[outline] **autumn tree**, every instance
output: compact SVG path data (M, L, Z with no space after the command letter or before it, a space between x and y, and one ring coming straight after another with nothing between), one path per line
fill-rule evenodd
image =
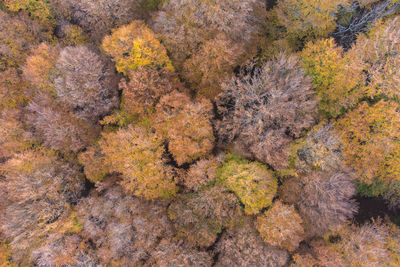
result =
M339 134L335 129L334 123L321 122L310 130L305 137L294 141L291 145L291 155L289 161L289 167L293 170L290 174L301 175L305 173L309 173L315 170L319 170L327 172L334 171L341 171L344 167L344 158L342 153L343 148Z
M280 201L273 202L272 208L266 211L262 214L258 216L255 225L261 236L266 243L289 251L293 251L298 247L304 236L304 231L302 225L302 220L293 205L289 206L281 203Z
M118 81L113 68L108 62L86 46L78 46L74 47L67 47L62 50L56 63L57 76L54 80L54 86L57 100L66 105L78 118L96 122L102 116L106 114L113 108L117 106L119 102L117 94L117 83Z
M220 90L219 83L214 82L231 75L235 65L239 64L246 58L255 54L257 48L256 39L261 33L262 26L266 17L264 2L259 0L233 1L201 1L201 3L191 0L180 1L174 0L165 2L153 19L152 29L158 33L169 52L176 68L181 72L194 89L209 97L215 97Z
M44 94L38 94L27 107L25 116L27 125L30 126L32 132L37 139L50 148L58 150L77 152L92 143L96 138L99 132L99 127L78 118L74 115L70 113L68 109L58 103L48 95Z
M82 235L86 238L90 238L94 242L96 249L95 253L100 260L102 264L118 266L123 266L139 264L149 257L158 244L160 239L171 237L172 233L165 209L162 205L132 197L126 194L121 186L112 186L99 195L94 194L78 204L77 216L82 226Z
M398 157L400 149L397 141L400 127L399 120L399 108L397 103L381 100L376 104L371 106L364 102L356 109L348 114L337 122L335 128L339 133L343 143L343 150L346 162L350 166L357 172L359 181L366 186L361 187L362 194L372 196L382 195L387 190L389 185L399 181L398 177L399 169ZM382 190L378 188L383 186Z
M30 250L42 242L45 237L47 232L60 220L69 214L70 204L76 203L81 195L83 190L83 178L76 164L64 161L58 158L56 153L43 149L25 151L16 155L11 159L2 164L1 169L5 178L0 180L0 194L3 200L7 205L1 213L0 228L10 242L14 262L24 265L28 263Z
M358 103L359 99L366 95L364 87L366 77L363 73L364 65L362 61L348 53L344 54L343 49L335 44L333 39L324 39L315 42L311 42L307 44L302 52L303 65L307 74L311 76L314 85L320 100L319 105L320 112L328 117L335 117L342 114L347 110L353 107Z
M55 65L58 58L59 51L59 47L53 47L46 43L42 43L37 46L31 49L31 53L27 58L24 66L23 67L23 76L25 80L29 82L31 87L29 90L25 90L25 93L29 99L33 97L40 92L49 93L54 93L54 79L56 75Z
M352 55L352 58L360 59L365 65L365 70L368 74L368 80L369 82L366 89L367 97L374 98L382 96L393 99L397 99L399 96L398 90L399 86L399 70L398 68L400 60L399 52L400 54L400 28L399 24L400 20L398 18L394 18L383 23L379 23L369 31L367 35L362 35L352 49L348 53Z
M301 190L298 206L300 214L305 224L305 229L308 234L313 235L321 235L330 230L334 230L342 226L352 218L357 211L357 205L354 199L352 199L356 192L356 185L354 177L350 173L342 172L326 173L317 171L309 175L302 178L304 184Z
M158 247L152 252L150 258L146 262L144 266L148 267L153 266L166 266L170 265L182 267L190 266L195 267L199 266L204 267L211 267L213 262L210 254L204 251L200 251L196 249L177 242L173 240L164 239L160 243Z
M174 69L168 57L165 49L161 43L156 38L155 34L146 25L143 21L137 20L129 24L116 29L115 29L111 35L105 37L102 43L102 48L106 53L112 57L116 65L117 71L127 75L129 70L135 71L140 67L148 67L156 70L159 69L173 70Z
M47 33L49 39L51 39L52 32L54 28L56 23L51 6L47 0L2 0L7 8L11 11L16 12L23 10L27 12L31 18L39 23L42 31Z
M222 160L220 155L216 157L211 157L197 161L196 163L192 164L184 177L183 183L188 191L199 191L204 187L211 183L216 179L217 175L217 170L220 165Z
M134 195L142 197L146 199L165 198L169 198L175 195L177 190L176 184L176 178L172 167L166 164L166 159L164 156L164 152L163 138L159 134L153 133L145 129L130 125L126 128L116 132L104 133L99 143L102 152L105 156L105 164L110 166L110 171L121 173L123 178L122 184L126 191Z
M264 243L254 226L253 222L247 218L242 226L224 232L218 242L216 243L215 250L218 254L215 266L279 266L285 266L288 260L288 255L287 251L272 247Z
M215 122L220 142L225 143L234 143L239 153L252 157L279 170L287 167L287 161L289 154L289 143L296 138L300 137L302 131L312 126L316 121L317 114L316 109L316 101L309 77L305 76L305 72L301 68L298 59L294 56L288 56L281 54L276 58L267 62L260 67L256 67L252 64L248 65L240 72L239 77L234 77L230 82L223 85L223 91L216 100L218 120Z
M181 85L176 74L171 71L162 69L157 71L150 68L141 67L137 70L128 72L128 79L122 78L119 84L119 90L122 90L120 110L106 117L101 122L106 125L113 124L120 126L125 126L133 122L141 121L148 119L155 110L155 108L162 96L172 92L173 90L181 87Z
M109 33L111 29L128 23L135 19L141 18L140 9L141 0L95 0L49 0L58 16L64 18L68 19L75 24L79 25L89 36L97 42L101 42L102 38Z
M30 47L38 43L38 39L40 36L40 30L37 24L29 19L26 15L22 14L12 17L8 14L0 10L0 70L3 70L9 67L20 67L25 61Z
M27 84L19 74L16 68L8 68L5 70L0 72L0 112L4 110L9 109L19 108L24 105L26 101L26 97L24 95L24 90L27 86Z
M235 193L239 200L244 204L246 214L258 214L261 209L271 206L272 202L277 190L277 180L266 166L258 162L251 162L234 154L226 156L226 161L217 171L217 180L227 188Z
M211 152L214 146L214 140L213 128L211 124L211 120L213 115L211 102L203 97L198 97L193 103L189 97L182 93L175 91L170 94L163 96L160 100L156 107L154 122L154 127L168 142L168 149L179 166L185 163L191 163L196 160L204 157Z
M57 26L55 34L59 39L60 42L65 46L73 46L84 45L88 43L88 37L80 26L69 23L68 21L63 20L62 19Z
M32 251L31 255L32 263L36 266L94 266L99 265L101 261L97 256L94 249L89 245L90 241L82 237L81 235L74 231L61 231L57 228L58 231L53 232L46 237L46 242L41 246ZM80 227L79 222L74 216L75 223ZM69 224L69 221L65 222Z
M79 162L83 165L85 174L87 179L94 183L103 181L107 175L111 172L110 162L106 161L106 157L99 145L97 141L96 143L89 147L83 152L78 155Z
M21 117L23 116L19 110L3 110L0 114L0 159L4 160L13 156L14 152L15 153L21 152L28 149L34 141L30 132L26 130L22 122Z
M175 200L168 208L168 214L174 225L177 233L177 236L190 242L191 244L202 247L208 247L212 245L224 228L228 227L232 227L240 221L241 213L241 208L236 197L221 186L208 187L201 191L196 193L182 195Z
M311 0L313 1L305 0L279 0L276 7L274 8L279 21L286 29L289 35L293 35L299 39L309 39L322 38L326 37L335 30L336 26L335 19L335 13L339 12L339 7L352 2L348 0Z

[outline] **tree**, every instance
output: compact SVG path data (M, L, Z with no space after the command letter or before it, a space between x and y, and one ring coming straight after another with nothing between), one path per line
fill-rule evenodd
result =
M344 167L344 159L342 154L343 148L339 134L335 129L334 123L321 122L310 130L305 137L294 141L291 145L291 155L289 161L290 162L289 167L293 170L296 175L301 175L305 173L309 173L315 170L319 170L327 172L334 171L341 171Z
M57 76L54 81L54 86L57 100L66 105L78 118L96 122L102 116L106 115L108 112L119 104L117 93L117 84L118 80L115 74L112 66L97 54L86 46L78 46L76 47L67 47L62 50L57 61L56 66Z
M320 112L329 118L341 115L350 108L354 107L365 94L365 90L364 86L366 78L363 72L365 66L363 62L349 53L344 53L341 47L336 46L333 39L325 39L307 43L302 53L303 65L307 74L311 76L320 100L319 105Z
M54 18L53 13L48 1L44 0L3 0L4 4L10 11L17 12L21 10L26 10L31 18L39 23L41 26L42 31L46 31L50 39L53 30L55 26L56 22Z
M241 215L241 209L236 197L221 186L208 187L196 193L182 195L171 204L168 209L168 214L174 225L178 237L186 240L191 244L202 247L210 247L215 241L218 235L225 227L232 227L240 221Z
M289 143L296 138L300 137L301 132L314 124L317 116L316 107L316 102L309 78L305 74L295 56L286 56L282 54L258 68L251 64L242 69L238 77L234 77L230 82L223 85L223 91L216 100L217 114L216 129L221 143L233 143L237 146L240 153L254 158L270 165L277 170L286 169L289 152Z
M357 36L368 31L376 20L390 16L399 11L400 7L400 3L395 0L360 0L354 2L347 6L339 9L339 13L337 17L337 28L332 34L338 44L342 46L345 50L349 49L356 40Z
M138 19L142 17L140 5L142 1L138 0L63 0L50 0L55 11L59 17L63 17L68 19L75 24L79 25L89 36L97 42L101 42L102 38L109 33L111 29L128 23L135 19Z
M151 255L144 266L148 267L151 266L166 266L171 265L179 267L193 266L210 267L212 266L212 257L206 252L202 251L180 244L173 240L163 239L155 250Z
M399 108L397 103L382 100L371 106L364 102L356 109L337 121L335 127L341 138L343 145L343 150L346 163L356 171L359 182L370 186L364 189L362 194L373 196L382 195L388 188L384 188L383 192L376 187L383 185L389 185L398 182L399 165L398 156L400 152L400 148L397 141L400 130L399 117Z
M38 43L37 39L40 38L40 30L38 25L22 14L12 17L8 14L0 10L0 43L1 47L0 52L0 69L3 70L9 67L20 67L25 61L30 47Z
M264 2L259 0L233 1L214 1L210 0L198 2L191 0L180 1L174 0L165 2L154 18L152 27L160 36L167 49L171 55L174 65L194 89L204 95L211 98L215 97L220 91L220 80L232 74L234 67L253 55L257 52L257 39L261 32L266 15Z
M254 227L253 223L250 219L246 219L243 225L224 232L215 246L215 250L218 254L216 264L217 267L228 266L285 266L288 260L288 255L287 251L272 247L264 243Z
M210 158L200 160L193 164L192 164L184 177L184 181L183 182L188 191L192 190L196 192L200 190L212 182L216 179L217 171L218 168L221 163L221 159L212 157L208 157Z
M67 152L71 151L76 152L91 144L96 138L100 130L97 126L76 117L70 113L68 109L58 103L48 95L42 94L38 94L27 107L25 115L27 124L36 138L50 148Z
M111 168L110 163L106 161L106 157L99 145L97 141L96 143L89 147L83 152L78 155L78 159L80 163L84 166L84 172L87 179L94 183L103 181L107 175L111 172L110 170Z
M258 214L262 209L270 206L275 195L278 187L276 179L266 166L258 162L250 162L236 155L232 154L226 157L226 161L217 171L217 181L222 184L228 189L234 192L236 195L244 205L246 214Z
M357 205L354 199L352 199L356 192L356 186L354 177L349 173L343 172L325 173L316 171L310 175L302 177L304 185L301 191L298 206L300 214L305 224L306 233L310 235L321 235L330 230L335 230L341 227L351 219L357 211Z
M140 67L148 67L156 70L159 69L174 70L174 69L168 57L165 49L162 45L156 38L155 34L149 29L143 21L138 20L114 30L112 34L105 37L102 43L102 48L106 53L112 57L115 62L117 71L127 75L129 70L135 71Z
M220 86L221 82L228 79L233 73L234 68L240 63L240 58L237 56L244 54L243 48L239 44L230 42L225 35L221 34L210 40L205 41L199 48L198 51L185 61L182 68L182 75L188 82L192 90L210 99L214 99L220 92Z
M305 0L279 0L275 9L279 21L286 29L289 35L293 35L300 39L307 39L322 38L326 37L335 30L336 26L335 19L335 13L339 11L339 7L352 2L348 0L311 0L313 1Z
M24 79L30 83L33 88L29 89L26 93L29 98L34 97L37 93L41 92L46 93L54 93L54 79L56 75L55 65L58 58L60 48L56 47L52 47L46 43L42 43L32 49L30 55L27 57L25 65L23 67L23 75Z
M88 43L88 38L81 27L77 25L72 24L67 21L61 20L63 21L60 21L55 33L55 34L59 39L60 42L65 46L75 46L84 45Z
M30 133L25 129L24 125L21 121L22 113L18 110L3 110L0 114L0 161L6 160L11 157L16 153L21 152L29 148L34 141Z
M101 263L107 265L119 266L138 265L146 260L156 248L162 238L172 237L171 227L163 205L139 199L126 194L120 186L113 185L100 194L93 194L78 204L77 211L78 218L82 225L82 235L92 240L97 248L95 252Z
M43 149L29 150L16 155L11 159L2 164L1 167L4 178L0 180L0 195L5 205L0 215L0 229L6 236L10 243L12 253L13 261L22 265L27 265L30 251L43 241L46 237L47 233L69 214L70 204L76 203L81 195L84 188L83 179L76 164L64 161L58 158L56 153Z
M189 97L182 93L175 91L170 94L163 96L160 100L156 107L154 122L154 127L168 142L168 149L179 166L185 163L191 163L196 160L203 158L211 152L214 146L214 140L213 128L211 124L212 115L212 106L209 100L201 97L192 102Z
M160 100L161 97L171 92L175 89L179 87L178 77L173 72L162 69L158 71L148 68L142 68L142 67L137 70L128 72L129 82L123 78L118 86L122 92L121 111L126 117L139 116L147 116L152 113L156 105Z
M134 195L148 199L163 198L167 199L175 196L177 189L176 184L176 178L172 167L167 165L164 156L164 149L163 140L160 135L141 128L130 125L125 129L121 129L117 132L103 133L102 137L99 141L99 145L105 157L105 164L110 166L110 171L121 173L123 179L121 183L125 190Z
M398 99L399 75L398 64L400 61L400 46L399 42L400 34L399 18L394 18L383 23L379 23L366 35L362 35L352 49L347 52L353 56L351 57L361 59L365 66L365 70L368 74L367 96L371 98L378 98L382 96L394 99Z
M40 247L32 251L31 256L33 264L40 267L49 266L90 266L92 267L100 264L100 260L90 246L90 241L83 238L77 233L68 231L66 232L57 232L49 234L46 239L46 243Z
M280 201L276 201L272 206L273 207L262 214L258 216L255 225L261 236L264 241L269 244L290 251L294 251L298 247L304 236L304 231L302 225L302 220L301 218L293 206L289 206L281 203Z
M9 109L19 108L25 104L26 98L24 95L24 90L27 86L27 84L18 73L17 69L13 68L8 68L5 70L0 72L0 112Z

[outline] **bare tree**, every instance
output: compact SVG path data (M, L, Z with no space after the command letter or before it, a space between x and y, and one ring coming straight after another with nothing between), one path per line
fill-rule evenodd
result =
M260 161L268 164L278 170L287 167L287 161L289 154L288 146L291 141L299 137L302 131L314 125L317 115L317 102L312 89L310 80L301 68L298 59L294 56L286 56L282 54L258 68L253 64L246 65L238 77L234 77L230 82L223 85L223 91L216 100L218 118L216 125L220 143L234 143L244 155L248 154Z

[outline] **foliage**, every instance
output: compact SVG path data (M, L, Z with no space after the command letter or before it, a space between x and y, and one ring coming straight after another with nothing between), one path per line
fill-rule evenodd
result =
M305 223L305 229L308 234L313 235L321 235L330 230L335 230L348 222L354 215L357 211L357 205L354 199L352 199L356 192L355 181L351 173L341 172L328 173L320 172L315 172L305 177L302 177L304 185L300 193L300 197L298 205L300 215Z
M108 188L101 194L97 196L94 194L78 204L77 216L82 223L83 230L82 235L92 240L97 248L96 254L103 264L109 265L118 266L138 265L145 260L158 244L160 239L171 236L171 229L164 206L158 204L145 201L125 194L123 189L118 186L113 186Z
M398 100L399 97L397 88L399 88L400 83L399 70L398 68L400 60L400 33L399 18L394 18L383 23L379 23L376 27L372 28L368 34L360 37L355 46L348 52L352 54L352 58L359 58L366 64L365 69L368 73L369 81L366 92L370 98L378 97L382 95L386 97Z
M248 214L258 214L262 209L270 206L275 195L278 187L276 179L266 166L258 162L250 162L240 157L233 154L227 156L226 161L217 171L217 180L222 184L235 193L240 200L245 206L245 212Z
M339 134L335 129L333 123L322 122L310 130L305 137L294 141L291 145L291 155L289 161L289 166L296 175L300 175L304 173L308 173L314 170L320 170L328 172L337 170L338 171L343 170L344 160L342 154L342 146Z
M30 150L19 154L15 154L13 158L7 161L1 165L5 178L0 181L0 194L4 202L7 206L2 211L0 217L0 228L10 242L12 253L13 261L17 263L26 262L30 257L26 255L45 238L47 232L51 230L51 227L68 215L69 211L69 205L77 202L83 190L83 180L76 165L59 159L55 152L42 149L40 150Z
M86 46L79 46L75 47L67 47L62 50L56 64L57 76L54 81L55 87L55 91L57 100L66 105L78 118L96 122L102 116L106 114L113 108L117 106L119 101L117 95L117 78L111 65L97 54Z
M192 102L189 97L182 93L175 91L162 97L156 107L154 122L154 126L159 133L168 141L168 151L171 153L178 165L186 163L191 163L196 160L204 157L211 152L214 146L214 138L213 129L211 123L212 115L212 106L209 100L201 97Z
M209 0L199 2L192 0L171 0L165 2L153 20L152 28L161 38L171 56L174 65L195 91L199 91L202 95L212 98L220 92L219 80L231 75L234 67L257 52L257 39L261 32L262 26L266 17L264 1L258 0L223 0L219 1Z
M287 29L288 33L293 35L300 39L310 39L326 37L335 30L336 26L335 19L335 14L338 10L340 6L352 2L348 0L283 0L279 0L275 9L280 23Z
M135 71L140 67L148 67L156 70L160 68L163 68L167 70L172 70L174 69L168 57L165 49L160 42L156 39L155 35L146 25L143 21L138 20L114 30L112 34L104 38L102 45L103 50L109 55L112 56L115 62L117 71L127 75L129 70Z
M0 115L0 157L1 161L2 161L13 156L14 152L15 153L21 152L29 148L34 140L28 131L26 131L23 124L20 120L21 114L18 110L3 110Z
M207 247L211 246L225 227L232 227L239 222L241 215L241 209L236 197L221 186L208 187L199 192L190 194L183 195L178 198L169 206L168 211L169 218L173 221L178 237L185 239L194 245L202 247Z
M27 86L27 84L20 76L15 68L8 68L5 70L0 72L0 112L7 109L19 108L26 102L26 98L24 95L24 90Z
M347 110L355 106L358 102L365 94L365 90L363 87L366 78L363 74L364 64L358 57L354 57L349 53L343 54L342 48L337 46L332 39L325 39L308 43L302 53L303 65L306 71L313 79L313 83L320 99L319 106L320 112L329 118L341 115Z
M301 132L315 123L316 119L316 101L309 79L299 65L297 57L281 54L276 58L267 62L259 68L251 64L246 66L240 73L238 77L234 77L230 82L223 85L223 91L216 100L218 120L216 126L220 142L233 142L239 147L239 151L270 165L277 170L281 170L287 167L287 160L289 156L289 143L294 139L300 137Z
M394 181L398 181L399 167L398 157L399 159L400 148L397 140L400 132L399 108L397 103L380 100L377 104L370 106L364 102L355 110L349 113L337 122L335 128L339 133L343 143L343 150L346 161L348 165L355 169L361 182L370 184L375 178L386 183Z
M104 118L103 123L106 124L117 124L120 126L125 126L130 123L140 120L140 118L146 117L152 114L155 110L155 106L159 102L161 97L172 92L176 88L181 86L177 76L174 72L162 69L157 71L149 68L140 67L137 71L128 71L129 82L126 78L122 78L119 84L119 90L122 90L122 95L120 111Z
M28 92L28 95L30 98L40 92L49 93L54 93L54 79L56 74L55 65L58 58L59 51L59 47L53 47L45 43L41 43L36 47L31 50L31 54L27 57L25 65L23 67L23 76L25 80L30 82L30 83L34 88L31 89L32 92Z
M142 0L50 0L54 9L58 16L69 20L80 26L95 42L101 42L103 37L109 33L111 29L129 23L134 19L138 19L142 17L140 4Z
M156 249L151 255L150 259L147 261L145 266L166 266L170 265L180 267L187 267L185 266L195 267L199 266L204 267L212 267L212 257L207 252L201 251L195 249L173 241L164 239L160 243Z
M161 136L138 127L129 126L125 129L121 129L117 132L103 133L102 137L99 141L99 145L105 157L105 162L106 166L110 166L110 170L116 172L121 173L123 178L122 185L126 191L134 195L142 197L146 199L165 198L170 198L175 196L177 189L175 183L175 179L172 167L168 166L164 157L164 151L163 140Z
M94 183L103 181L107 174L110 173L110 169L109 162L106 162L105 156L102 152L100 147L97 143L87 148L85 152L83 152L78 155L78 159L80 163L84 166L84 172L87 179Z
M211 157L209 158L200 160L195 163L191 165L185 176L184 181L183 180L185 187L189 190L198 191L209 184L213 182L216 178L218 168L220 164L220 159Z
M364 265L373 266L394 266L398 265L398 245L399 243L398 234L390 233L390 229L387 225L377 222L368 223L360 227L352 226L347 227L339 232L342 241L332 245L335 250L340 253L345 261L347 266L366 266ZM392 251L393 248L396 251Z
M273 246L274 246L291 251L295 250L299 245L303 238L304 232L302 225L302 219L296 211L294 207L283 204L279 201L275 201L271 209L258 216L255 225L261 236L265 242Z
M250 219L246 219L243 225L227 231L223 233L220 239L216 244L217 260L215 266L221 267L224 266L279 266L277 267L285 266L288 260L288 255L287 251L272 247L264 243L254 227L253 223Z
M55 26L56 22L54 18L52 10L49 4L48 0L3 0L7 8L11 11L16 12L22 10L26 10L33 19L38 21L46 31L51 31L54 26Z
M60 25L58 30L57 35L60 39L60 42L62 42L64 46L73 46L84 45L88 43L88 39L82 28L80 26L68 23L64 23Z
M40 30L38 25L22 14L14 17L12 17L8 14L0 10L0 69L3 70L9 67L20 67L25 61L30 47L38 43L37 39L40 35Z

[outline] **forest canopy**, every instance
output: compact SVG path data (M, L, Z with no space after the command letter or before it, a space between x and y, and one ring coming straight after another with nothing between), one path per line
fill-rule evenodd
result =
M0 0L0 267L136 266L229 267L400 266L400 0Z

